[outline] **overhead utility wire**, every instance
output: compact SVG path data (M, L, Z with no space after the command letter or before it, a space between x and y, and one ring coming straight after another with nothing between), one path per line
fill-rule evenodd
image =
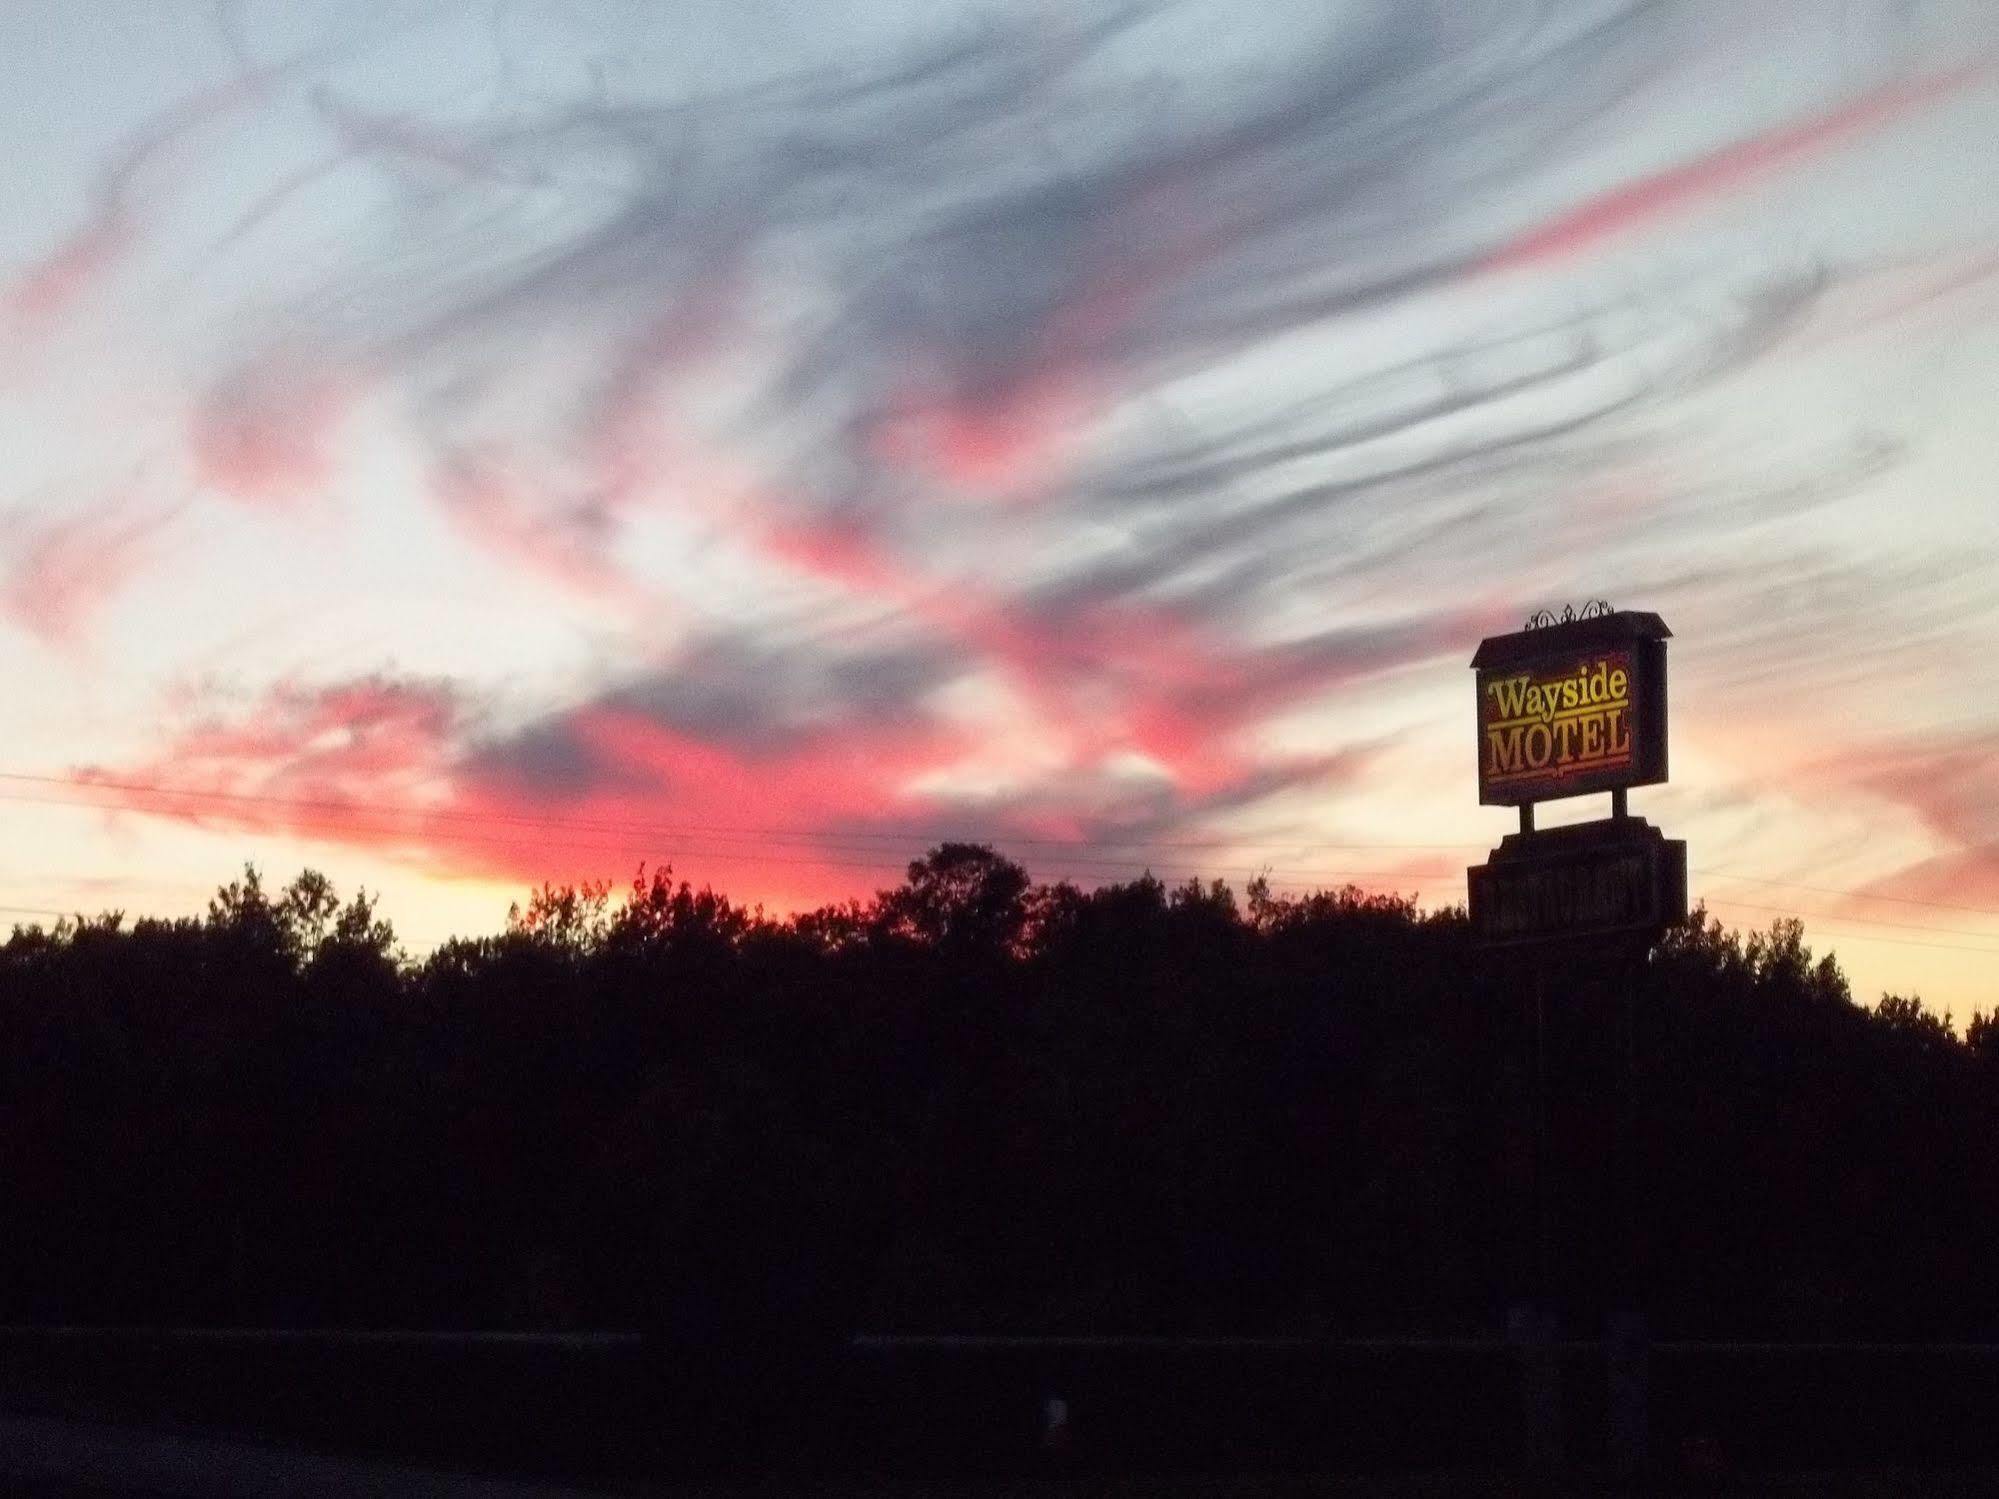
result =
M735 824L685 823L661 824L610 822L587 819L410 807L402 809L415 816L447 820L571 828L622 833L634 831L682 835L745 835L781 839L821 836L808 830ZM1480 842L1440 843L1345 842L1317 840L1253 843L1221 838L1201 840L1155 840L1144 837L1072 839L1008 836L1003 841L1018 846L1056 847L1304 850L1308 849L1461 851L1485 846ZM220 801L281 805L346 813L362 810L355 803L326 798L289 797L276 794L178 788L160 784L0 772L0 780L53 786L74 791L114 791ZM915 829L901 830L852 829L837 834L844 839L907 842L985 841L980 835Z
M752 839L873 853L872 848L850 846L861 839L925 842L931 835L860 830L822 833L731 827L729 831L699 831L724 825L615 824L524 815L366 806L333 800L175 788L154 783L87 781L0 771L0 779L53 786L76 794L54 798L0 794L4 801L186 816L192 809L136 806L88 798L83 792L119 791L190 800L273 806L338 813L343 821L301 821L273 831L336 834L358 831L421 840L513 845L516 839L431 826L383 825L383 820L402 818L422 824L438 821L511 824L525 827L594 830L668 840L679 848L656 851L650 843L539 839L539 846L588 852L684 855L710 859L747 858L754 850L692 846ZM1307 843L1265 844L1175 840L1043 839L1002 837L995 841L1056 849L1171 848L1313 848L1353 850L1462 849L1476 844ZM1279 878L1294 889L1313 879L1378 880L1422 884L1453 877L1455 872L1339 870L1240 864L1186 870L1190 876L1227 873ZM1999 910L1883 895L1695 867L1692 873L1857 899L1888 901L1997 917ZM1767 911L1819 922L1827 919L1977 937L1982 933L1772 907L1714 897L1710 902ZM757 849L757 862L810 867L882 869L884 860L781 857ZM1064 869L1133 872L1138 860L1072 858L1061 862Z
M804 844L814 848L848 845L858 853L874 842L909 843L952 840L939 832L850 829L830 831L704 823L611 822L527 814L362 805L334 799L173 787L157 783L76 779L16 772L0 772L0 780L51 786L77 794L49 800L58 805L107 806L113 810L172 812L85 799L83 793L116 791L190 800L324 810L348 817L404 815L422 820L605 832L625 837L636 835L721 842L754 840ZM1061 839L960 833L959 841L994 841L1013 846L1087 850L1172 849L1398 851L1459 851L1484 847L1483 843L1405 843L1308 840L1289 842L1092 838ZM1838 896L1999 917L1997 909L1816 885L1695 865L1692 874ZM1345 877L1351 872L1290 869L1291 875ZM1429 879L1449 876L1387 871L1386 877ZM1258 870L1261 864L1219 866L1227 870ZM1128 867L1126 860L1113 860L1115 867ZM34 797L1 798L32 802Z
M768 838L702 833L632 824L626 828L544 819L533 820L530 830L597 827L621 837L614 842L568 838L509 838L503 834L429 825L436 814L418 810L341 803L336 822L329 814L293 819L263 832L360 831L425 841L440 840L512 845L530 841L541 847L643 853L660 851L660 845L673 845L709 857L755 858L764 862L787 862L760 850L767 843L833 848L836 852L877 855L873 860L847 861L849 867L878 869L903 860L892 848L853 847L842 833L796 834ZM1102 859L1073 856L1059 861L1063 867L1124 871L1148 862L1167 868L1184 868L1190 873L1232 873L1256 876L1268 867L1261 863L1195 866L1189 861L1142 861L1131 857ZM139 806L81 796L45 797L0 792L0 801L186 817L199 815L198 808ZM1302 878L1378 878L1422 881L1448 878L1455 872L1361 871L1291 867L1283 872ZM265 802L289 808L303 805L290 799L252 797L246 794L230 798L245 803ZM1352 850L1391 851L1401 845L1349 845ZM1083 849L1115 846L1077 842L1050 846ZM465 814L461 819L481 823L508 820ZM159 787L152 794L170 798L182 794ZM748 842L748 847L728 847L733 842Z
M1999 933L1915 923L1890 921L1867 917L1850 916L1835 912L1801 913L1792 909L1738 900L1729 897L1704 895L1700 898L1706 903L1783 915L1788 915L1894 929L1995 940L1999 940Z
M1999 910L1917 898L1835 888L1730 872L1711 868L1702 868L1691 871L1711 877L1840 896L1999 917Z
M277 794L177 788L157 783L92 780L17 772L0 772L0 780L50 786L78 794L52 801L58 805L110 806L112 810L161 811L85 800L80 793L117 791L200 801L293 807L343 814L405 815L436 821L606 832L622 836L640 835L716 841L754 839L806 844L811 847L952 841L952 836L934 831L850 829L823 832L736 824L631 822L623 823L511 813L364 806L329 798L288 797ZM1309 840L1261 842L1228 839L1046 838L972 834L960 830L956 841L994 841L1013 846L1059 849L1219 849L1253 851L1460 851L1485 847L1484 841L1457 843L1408 843ZM1843 897L1999 917L1999 909L1818 885L1695 865L1692 874ZM1403 875L1417 880L1445 876Z
M1999 946L1979 946L1921 941L1915 939L1880 936L1865 932L1857 932L1836 924L1827 925L1812 914L1765 906L1748 906L1749 909L1793 917L1808 925L1815 935L1835 947L1841 943L1860 942L1931 948L1941 950L1977 953L1999 958ZM1939 931L1955 935L1950 929L1939 929L1914 926L1905 929L1917 931ZM1737 909L1741 903L1715 901L1708 903ZM1984 934L1963 933L1977 938Z
M902 860L888 857L873 859L803 858L741 849L697 847L689 840L661 840L669 847L634 841L617 842L536 837L533 847L606 855L676 858L682 856L713 860L733 859L785 866L847 868L882 873ZM392 844L401 837L412 843L440 841L517 848L525 840L452 828L411 828L393 823L369 822L369 818L395 815L352 808L350 818L339 823L302 821L263 831L289 833L305 837L367 834ZM1128 875L1143 874L1148 868L1161 877L1181 878L1183 870L1171 865L1143 866L1137 861L1118 863L1084 860L1057 861L1060 869L1078 869L1088 866ZM1392 871L1324 870L1286 872L1295 875L1332 879L1422 882L1426 877ZM100 804L72 800L0 795L0 801L88 807ZM1312 889L1306 881L1272 880L1272 889ZM1185 868L1187 877L1197 877L1203 871ZM1252 870L1253 866L1229 866L1233 869Z

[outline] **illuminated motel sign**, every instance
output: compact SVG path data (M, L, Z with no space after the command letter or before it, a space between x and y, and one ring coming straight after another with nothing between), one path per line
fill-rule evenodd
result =
M1625 934L1654 936L1686 914L1686 845L1625 812L1624 790L1667 780L1666 626L1658 615L1592 605L1557 619L1538 615L1525 630L1482 640L1474 658L1480 803L1520 807L1521 830L1505 838L1486 863L1468 870L1469 909L1476 937L1484 946L1512 946ZM1532 808L1537 802L1611 792L1614 814L1606 820L1535 831Z
M1485 639L1471 662L1477 675L1480 802L1487 804L1518 805L1666 781L1667 774L1666 626L1656 613L1610 612Z

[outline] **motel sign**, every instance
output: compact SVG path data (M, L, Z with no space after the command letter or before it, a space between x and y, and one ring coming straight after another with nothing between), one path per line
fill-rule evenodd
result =
M1658 615L1593 605L1555 617L1539 614L1521 631L1484 639L1472 660L1477 686L1476 724L1480 802L1520 808L1520 831L1505 838L1486 863L1468 870L1469 907L1475 934L1483 947L1507 947L1589 938L1654 937L1686 915L1686 845L1625 812L1626 789L1667 780L1666 626ZM1605 792L1612 795L1611 818L1536 832L1532 808L1539 802Z
M1666 781L1666 645L1670 632L1656 613L1607 612L1485 639L1471 662L1477 675L1480 801L1485 804L1518 805Z

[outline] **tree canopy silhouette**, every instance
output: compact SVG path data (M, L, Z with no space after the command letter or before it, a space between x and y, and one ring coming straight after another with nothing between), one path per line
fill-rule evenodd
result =
M805 1353L851 1330L1338 1333L1495 1330L1528 1280L1532 1055L1524 981L1472 952L1463 916L1349 888L1293 898L1215 883L1034 884L1022 866L980 845L941 844L874 898L780 920L652 868L619 894L601 883L534 890L499 932L409 956L369 895L342 896L311 870L274 893L249 869L190 920L81 917L17 929L0 950L0 1178L14 1227L0 1243L0 1315L14 1322L310 1324L505 1328L638 1327L710 1357L745 1343ZM1635 1179L1645 1294L1665 1331L1786 1336L1992 1334L1999 1296L1980 1249L1999 1228L1999 1026L1976 1015L1963 1036L1909 997L1856 1005L1835 962L1813 957L1796 922L1741 936L1697 912L1625 979L1607 970L1558 987L1548 1020L1560 1284L1579 1317L1614 1296L1603 1226ZM1621 982L1635 982L1636 1097L1621 1093ZM1636 1132L1628 1155L1610 1148L1627 1106Z

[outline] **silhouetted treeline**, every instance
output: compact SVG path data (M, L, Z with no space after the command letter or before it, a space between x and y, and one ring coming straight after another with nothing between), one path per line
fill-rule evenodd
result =
M1551 1270L1577 1324L1634 1287L1665 1334L1990 1336L1999 1331L1999 1026L1976 1020L1963 1040L1909 1000L1859 1007L1833 962L1813 962L1794 923L1743 939L1698 918L1632 967L1552 956L1500 966L1473 953L1463 917L1349 889L1295 900L1215 885L1040 886L988 849L944 844L874 900L778 922L655 872L616 899L603 887L540 890L499 937L454 941L411 963L367 898L343 902L312 872L273 895L252 874L219 892L205 919L73 922L18 930L0 951L0 1314L6 1321L651 1329L687 1347L781 1337L820 1347L848 1331L1492 1332L1535 1278L1533 972L1540 965L1546 1009Z

